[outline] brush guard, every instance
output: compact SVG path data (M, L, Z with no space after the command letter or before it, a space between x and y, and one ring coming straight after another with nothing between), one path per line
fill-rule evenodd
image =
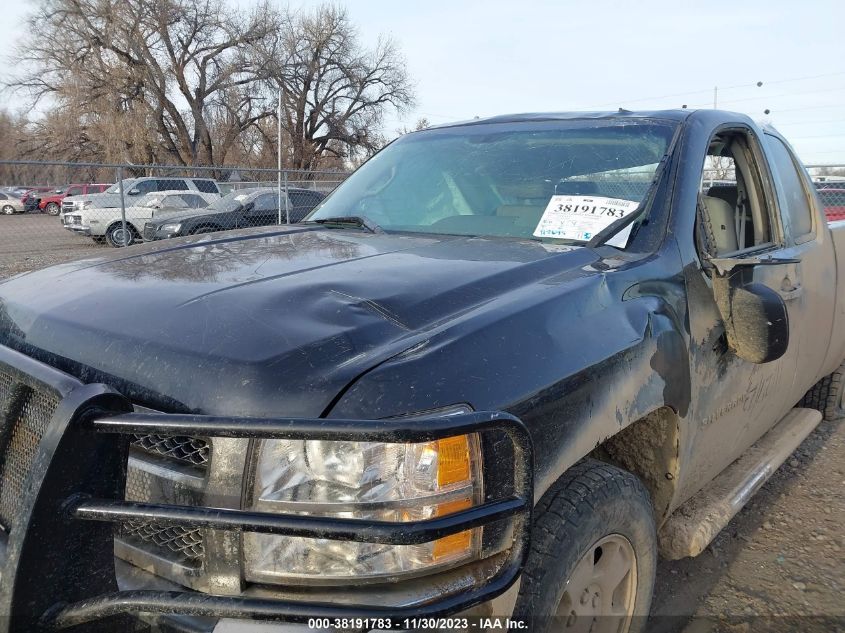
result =
M0 476L6 477L10 442L20 435L21 412L15 409L15 393L46 393L58 403L37 445L15 513L2 527L0 542L0 631L56 630L72 627L74 631L110 631L127 626L133 614L148 613L306 623L311 618L377 620L390 619L398 625L407 617L421 618L451 615L496 597L508 589L520 575L528 554L531 509L533 505L533 454L530 436L518 418L502 412L474 412L445 417L371 420L241 418L178 414L133 413L132 403L106 384L83 384L71 376L0 345L0 371L14 387L0 393ZM455 513L426 520L403 523L124 501L129 441L133 434L186 435L259 439L306 439L396 442L426 442L460 434L498 432L512 445L512 478L503 496ZM164 525L202 527L235 531L399 545L420 544L505 519L510 521L512 542L496 572L467 589L402 606L334 603L246 596L220 596L195 591L119 590L114 561L114 525L140 519Z

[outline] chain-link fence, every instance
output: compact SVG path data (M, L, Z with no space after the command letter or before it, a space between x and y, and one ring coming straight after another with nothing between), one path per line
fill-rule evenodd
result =
M0 161L0 278L62 262L100 254L112 248L132 246L147 241L249 227L298 222L347 176L347 172L282 170L281 179L278 170L243 167L189 167L150 165L116 165L29 161ZM808 168L829 221L845 219L845 165L812 165ZM730 165L714 165L704 171L702 187L709 187L731 178ZM638 183L628 175L625 186ZM644 176L642 188L649 186Z
M845 219L845 165L812 165L808 167L817 190L819 198L823 206L829 222Z
M111 248L131 247L143 242L203 233L298 222L347 176L347 172L283 170L242 167L193 167L28 161L0 161L0 279L17 273L100 253Z

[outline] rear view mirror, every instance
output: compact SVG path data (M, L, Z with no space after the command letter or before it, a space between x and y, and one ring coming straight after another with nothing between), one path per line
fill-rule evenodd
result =
M141 193L139 189L133 188L128 191L128 195L133 196L138 195Z
M774 290L763 284L752 280L752 267L737 267L721 275L713 275L713 286L715 298L725 325L726 334L729 346L734 350L737 356L755 364L767 363L781 358L787 350L789 339L789 323L786 305L781 296Z

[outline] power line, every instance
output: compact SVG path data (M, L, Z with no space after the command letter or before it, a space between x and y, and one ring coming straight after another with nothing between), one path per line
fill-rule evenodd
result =
M842 102L831 104L823 104L811 106L806 106L774 110L772 113L773 115L778 113L785 112L802 111L806 110L819 109L831 108L833 107L842 108L843 106Z
M845 123L845 116L840 118L833 119L813 120L808 121L806 120L793 122L783 121L779 121L779 126L792 126L813 125L831 123Z
M766 95L735 99L727 100L723 103L735 103L766 99L773 99L786 96L799 96L833 92L845 90L845 86L841 86L841 87L797 93L783 93L775 95ZM693 104L689 107L705 106L710 104L708 103L701 103L697 104Z
M822 135L796 136L790 136L790 140L814 139L819 138L838 138L845 137L845 134L824 134Z
M586 106L587 109L604 107L617 106L624 104L678 97L711 92L713 88L707 88L698 90L659 96L617 100L613 102L590 106ZM845 75L845 71L839 71L830 73L782 79L771 81L761 82L765 85L780 84L799 81ZM720 91L755 87L759 86L757 82L753 83L745 83L724 87L719 87Z

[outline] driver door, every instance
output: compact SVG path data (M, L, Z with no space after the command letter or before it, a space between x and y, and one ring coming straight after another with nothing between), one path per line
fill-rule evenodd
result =
M768 171L761 169L765 159L756 138L745 128L721 132L711 140L697 213L696 238L701 268L688 274L692 385L699 391L693 394L693 424L689 431L696 437L689 445L696 447L695 454L687 456L690 466L689 475L680 486L681 499L689 497L738 457L788 412L802 395L795 390L801 325L799 305L800 265L787 243ZM783 356L768 362L758 363L746 361L730 348L725 320L714 295L714 281L720 270L731 269L746 282L761 284L778 294L786 307L789 323L789 343Z

